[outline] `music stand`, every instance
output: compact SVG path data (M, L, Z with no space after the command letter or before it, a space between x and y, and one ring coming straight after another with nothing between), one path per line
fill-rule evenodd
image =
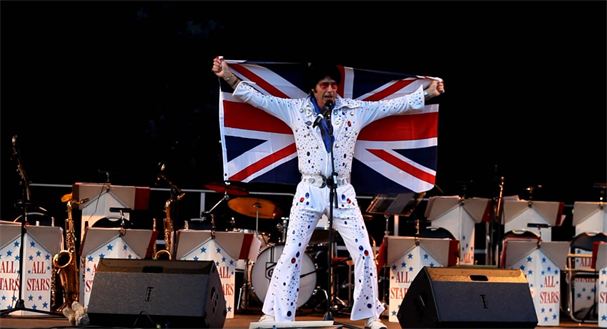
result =
M516 230L528 230L540 236L543 241L551 241L551 229L540 230L546 226L540 224L546 224L549 228L561 225L561 217L563 206L563 202L520 200L504 200L504 232Z
M148 210L150 187L141 187L113 185L109 183L86 183L78 182L73 185L73 197L77 200L88 200L78 206L81 211L80 226L80 242L84 237L87 227L92 227L100 219L109 217L113 215L109 208L129 208L135 210ZM125 217L128 221L130 218L128 212Z
M85 237L82 241L80 254L80 303L86 307L88 304L94 281L95 272L100 259L110 258L129 259L139 259L150 258L153 244L154 243L152 230L146 229L103 228L98 227L89 227L86 232Z
M408 193L390 194L380 194L376 195L365 211L370 214L383 215L385 219L385 229L384 236L390 236L389 225L389 218L394 216L394 236L398 236L398 220L400 216L406 217L410 217L417 206L421 201L423 196L426 193L420 193L406 192ZM419 224L419 219L416 219L416 232L418 235L420 231Z
M260 246L253 247L256 240L253 233L235 232L225 232L209 230L177 230L177 237L176 260L204 261L207 260L214 261L217 267L220 277L226 302L226 318L233 318L235 310L241 305L235 305L235 295L236 291L235 282L236 261L239 259L244 259L248 260L257 255ZM248 283L247 272L245 269L245 287L241 288L238 292L241 297L248 292Z
M0 311L0 318L16 311L24 311L47 314L58 314L52 312L44 311L36 309L26 308L25 303L22 297L24 269L25 247L26 224L28 224L28 208L31 204L31 197L30 182L17 147L17 135L14 135L11 140L12 144L12 149L11 158L16 161L18 174L20 179L19 182L22 188L22 199L18 201L22 215L21 218L20 232L19 253L18 259L19 267L19 271L18 275L19 279L19 287L18 298L15 302L15 307Z

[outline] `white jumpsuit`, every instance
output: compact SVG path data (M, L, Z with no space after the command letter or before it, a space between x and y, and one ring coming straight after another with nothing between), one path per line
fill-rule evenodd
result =
M313 127L316 114L309 98L287 99L264 95L253 88L254 82L242 81L232 95L284 121L293 131L297 149L299 171L303 178L297 186L291 209L286 242L283 251L273 272L263 306L263 312L274 317L279 322L294 320L298 297L301 265L301 259L319 219L324 214L329 215L329 188L323 184L322 177L331 177L331 158L324 145L319 126ZM339 232L354 262L355 286L353 295L354 301L350 319L357 320L379 316L385 309L378 299L377 273L372 251L364 221L357 203L355 191L349 181L356 140L362 128L376 120L412 109L418 109L424 107L424 98L421 86L413 93L393 99L370 102L337 97L331 117L331 122L335 139L333 150L337 180L337 204L333 211L333 228Z

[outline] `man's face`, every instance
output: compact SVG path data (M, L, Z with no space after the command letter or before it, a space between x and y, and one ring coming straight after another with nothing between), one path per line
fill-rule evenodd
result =
M337 92L338 86L335 80L329 77L325 77L325 78L319 81L314 88L313 93L319 106L322 108L327 101L335 102L337 96Z

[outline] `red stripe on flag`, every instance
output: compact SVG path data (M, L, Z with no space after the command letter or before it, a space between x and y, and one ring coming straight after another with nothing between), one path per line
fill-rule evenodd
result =
M431 174L425 172L405 162L384 150L380 149L369 149L367 150L381 159L406 172L414 176L419 179L427 182L431 184L435 184L435 176Z
M381 100L399 91L415 81L416 80L410 79L412 80L400 80L396 82L390 86L381 91L370 96L364 99L366 101L374 101Z
M239 172L230 177L229 180L242 181L259 171L284 158L296 152L295 142L282 149L269 155L262 159L245 168Z
M249 80L256 83L258 85L272 95L283 98L290 98L285 94L281 91L270 84L267 81L248 69L244 65L238 64L233 64L230 66Z
M281 120L263 111L245 103L233 102L224 100L224 125L225 127L260 131L287 134L292 134L292 130Z
M431 138L437 137L438 133L438 112L431 112L429 113L391 116L374 122L369 125L362 130L359 136L359 140L382 141L409 140Z

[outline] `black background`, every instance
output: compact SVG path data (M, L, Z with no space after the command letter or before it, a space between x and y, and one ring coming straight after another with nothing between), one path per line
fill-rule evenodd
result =
M447 91L440 99L439 144L436 194L463 194L485 197L495 196L498 176L505 176L505 194L526 196L526 186L542 185L533 198L566 202L599 200L599 190L593 186L606 180L606 2L171 2L2 2L2 96L1 111L2 219L12 219L19 210L14 206L20 190L14 162L10 157L10 139L16 133L21 156L32 183L69 184L79 181L103 182L108 171L113 185L154 186L159 162L167 163L167 174L180 188L199 188L222 179L217 102L217 79L210 70L212 58L218 54L233 59L292 61L313 61L322 57L349 66L443 77ZM50 198L36 187L31 198L49 208L63 210L58 194ZM292 186L249 186L250 189L293 192Z

